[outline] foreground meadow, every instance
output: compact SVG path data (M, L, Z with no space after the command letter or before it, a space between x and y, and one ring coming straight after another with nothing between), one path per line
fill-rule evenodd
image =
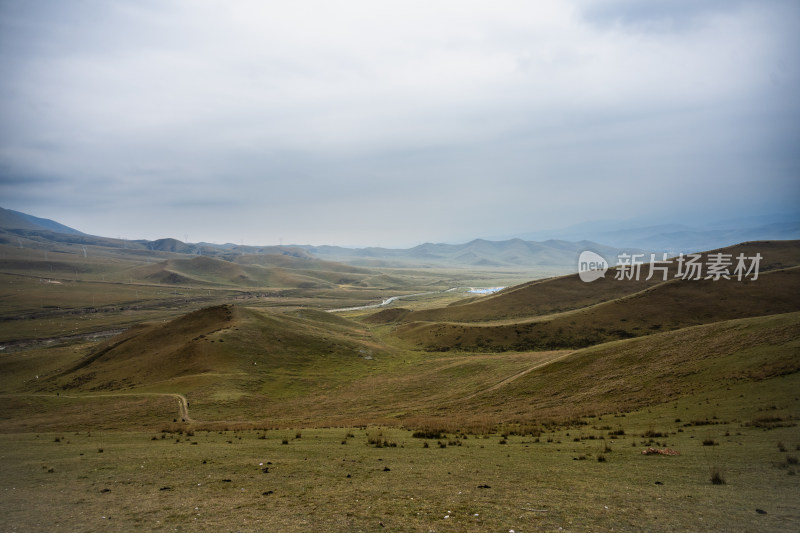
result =
M0 527L6 531L128 531L136 529L182 531L207 530L248 531L433 531L649 530L654 531L709 530L796 531L800 521L799 432L793 419L799 405L797 398L777 406L772 403L798 384L792 375L764 386L750 384L708 397L688 397L667 405L630 413L585 418L563 427L509 427L483 434L429 432L424 436L405 429L374 426L310 429L192 429L191 425L172 425L161 430L0 434ZM642 454L647 448L676 450L678 455ZM742 406L741 394L750 397L749 406Z

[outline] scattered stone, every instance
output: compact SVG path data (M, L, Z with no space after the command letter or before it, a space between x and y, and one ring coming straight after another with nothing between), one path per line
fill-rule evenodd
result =
M675 456L680 455L678 451L668 448L658 449L650 447L642 451L642 455L660 455Z

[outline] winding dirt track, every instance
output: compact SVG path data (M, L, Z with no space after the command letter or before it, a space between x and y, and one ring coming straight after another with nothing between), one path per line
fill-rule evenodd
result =
M197 422L189 416L188 401L184 395L175 393L163 393L139 392L137 393L117 393L95 394L68 395L59 393L58 397L63 398L77 399L82 398L102 398L113 397L136 396L162 396L171 397L177 400L179 416L184 422ZM4 394L0 396L18 396L48 397L52 398L54 394L21 394Z
M483 394L497 390L523 376L535 370L565 358L573 354L577 350L572 350L537 364L522 371L512 375L489 387L478 391L459 399L458 401L468 400Z
M179 417L183 422L192 423L199 421L190 418L188 400L184 395L175 393L137 392L135 393L110 393L100 394L60 395L61 398L68 398L72 399L85 398L99 398L133 396L154 396L171 397L177 400ZM565 358L575 353L575 349L558 355L550 359L538 363L526 369L505 378L493 385L470 394L454 401L461 402L497 390L522 377L533 371ZM40 394L2 394L1 396L22 396L53 397L52 394Z

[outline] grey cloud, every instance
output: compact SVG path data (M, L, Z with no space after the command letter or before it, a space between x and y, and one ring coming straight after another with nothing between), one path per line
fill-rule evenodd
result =
M52 218L71 202L79 229L157 237L167 230L207 240L274 240L363 244L440 240L522 232L580 222L599 204L611 212L674 213L677 205L717 210L742 209L757 200L762 209L785 208L798 165L800 71L797 62L798 9L787 2L627 2L502 2L496 6L448 2L267 4L256 2L176 2L37 2L0 5L0 159L6 208L38 207L36 214ZM31 176L51 178L50 187L39 187Z

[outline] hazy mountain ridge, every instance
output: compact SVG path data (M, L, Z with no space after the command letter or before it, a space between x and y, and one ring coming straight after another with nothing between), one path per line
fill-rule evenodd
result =
M577 265L578 254L585 250L592 250L610 259L623 252L642 254L643 250L632 248L618 248L584 240L577 241L549 240L538 242L519 239L511 239L503 241L493 241L482 239L475 239L464 244L426 243L408 249L368 248L348 248L332 246L303 246L302 248L315 255L337 261L366 266L375 265L379 260L383 264L401 265L411 263L421 263L433 266L445 264L454 267L493 267L504 268L537 267L574 271Z
M800 215L794 213L765 216L749 217L711 222L699 225L675 224L653 224L648 220L626 221L597 221L578 224L567 228L554 230L525 233L515 236L524 239L556 238L570 240L581 238L603 243L609 246L621 246L634 247L672 254L698 252L731 246L745 241L786 240L800 240Z
M7 209L0 207L0 228L32 230L43 230L75 235L86 235L77 230L49 219L42 218L16 211Z
M681 224L642 225L620 222L603 222L580 224L563 230L529 233L503 240L476 239L458 244L428 242L406 249L375 247L353 248L329 245L281 245L255 246L239 244L187 243L174 238L163 238L155 240L127 240L89 235L54 221L0 208L0 243L23 246L27 240L34 246L53 242L85 246L93 245L125 250L211 256L238 263L263 264L259 256L280 255L304 259L344 263L360 267L428 267L531 268L555 274L575 272L580 251L591 250L603 256L613 265L619 253L664 253L695 252L720 248L748 241L783 240L800 239L800 220L791 215L779 215L714 223L700 228Z

